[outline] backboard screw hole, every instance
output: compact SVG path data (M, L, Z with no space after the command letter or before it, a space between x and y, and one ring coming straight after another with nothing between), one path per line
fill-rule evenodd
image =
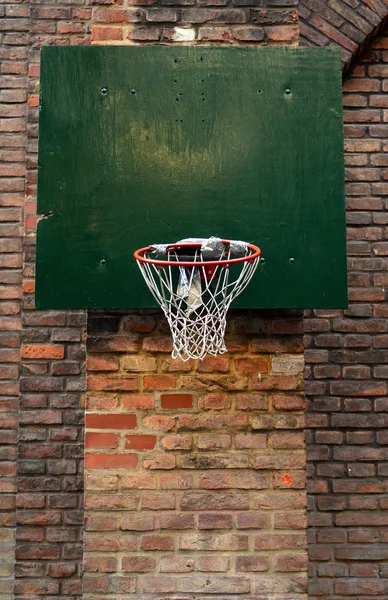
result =
M202 61L204 60L202 56L200 57L200 61L204 62Z
M130 92L130 94L134 95L135 93L136 95L136 90L135 89L131 89Z
M265 258L263 257L261 257L260 260L261 263L265 263Z
M102 89L100 90L102 95L106 95L108 92L108 91L106 87L102 87L104 88L100 88Z
M260 90L259 88L258 93L261 94L262 92L261 88Z
M176 101L177 102L179 102L179 98L177 96Z
M175 63L178 63L178 59L176 57L174 60Z
M292 92L290 88L286 88L285 90L285 94L288 96L289 96L293 93Z
M295 262L295 258L293 257L292 256L289 260L289 261L291 264Z
M178 81L176 78L174 81L175 84L179 82Z
M106 258L105 260L104 258L100 260L100 265L104 266L105 264L106 266Z

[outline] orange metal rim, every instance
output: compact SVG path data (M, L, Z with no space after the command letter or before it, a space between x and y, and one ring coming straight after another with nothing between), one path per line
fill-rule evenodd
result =
M231 259L221 260L215 260L194 262L186 261L178 261L174 262L166 260L152 259L144 256L155 248L151 245L139 249L134 252L134 258L139 262L151 264L161 267L173 266L180 267L193 267L226 266L243 262L252 262L261 256L261 249L253 244L247 242L247 246L252 253L248 256ZM169 249L178 248L200 248L202 244L199 242L183 244L181 243L170 244L166 247ZM222 239L221 241L226 245L230 245L230 240L226 240Z

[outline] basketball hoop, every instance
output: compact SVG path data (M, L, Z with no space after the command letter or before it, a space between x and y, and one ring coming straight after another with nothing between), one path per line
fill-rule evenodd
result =
M206 354L217 355L227 352L224 340L227 312L232 301L245 289L257 268L261 252L257 246L244 242L220 239L213 237L208 239L189 239L166 245L151 245L137 250L134 255L141 272L151 292L163 311L168 321L173 339L173 358L179 357L184 361L203 358Z

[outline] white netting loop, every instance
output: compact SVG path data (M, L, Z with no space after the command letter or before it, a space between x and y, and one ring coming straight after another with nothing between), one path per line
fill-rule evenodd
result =
M173 339L173 348L172 357L186 361L190 359L202 359L207 353L214 356L227 352L224 340L226 325L226 315L231 303L248 285L258 265L260 254L259 248L244 242L224 240L215 237L207 239L189 239L170 245L155 244L137 251L135 257L142 274L153 296L164 312L170 327Z

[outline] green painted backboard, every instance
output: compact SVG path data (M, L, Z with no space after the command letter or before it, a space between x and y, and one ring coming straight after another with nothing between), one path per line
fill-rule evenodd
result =
M151 243L166 243L189 237L217 236L248 241L261 246L263 259L251 283L233 306L271 308L346 307L347 301L340 51L333 48L177 47L101 47L43 47L41 65L41 98L39 132L38 226L37 241L36 306L40 308L142 308L156 306L133 259L133 250Z

